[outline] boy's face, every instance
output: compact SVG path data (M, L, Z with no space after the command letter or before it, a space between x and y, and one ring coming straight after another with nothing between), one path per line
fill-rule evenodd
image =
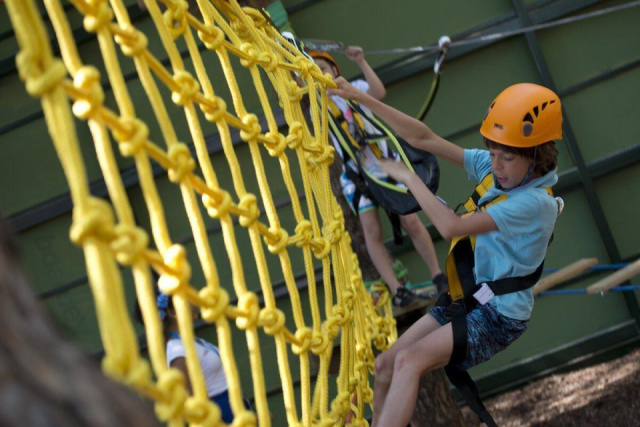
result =
M338 76L337 72L334 66L328 61L324 59L320 58L315 58L317 59L314 59L315 64L319 67L323 74L330 74L334 80Z
M504 189L510 189L520 185L524 179L532 162L532 160L519 155L511 153L507 153L499 149L489 149L492 169L495 178Z

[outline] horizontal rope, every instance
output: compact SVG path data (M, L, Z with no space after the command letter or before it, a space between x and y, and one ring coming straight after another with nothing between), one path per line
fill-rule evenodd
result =
M453 48L499 40L533 31L541 30L568 24L587 19L605 15L634 7L640 5L640 0L636 0L628 3L570 17L556 20L550 22L523 27L515 30L494 33L482 36L471 38L453 41L448 45ZM424 53L438 52L440 48L437 43L431 45L407 47L383 49L365 49L363 53L370 54L418 53L426 52ZM302 40L313 47L323 47L325 51L338 52L344 52L344 43L330 40L304 39Z
M579 289L568 289L552 290L544 291L539 294L540 296L563 295L570 295L585 294L589 295L586 288L581 288ZM640 290L640 284L634 284L630 285L623 285L612 288L607 292L625 292L636 291ZM600 294L602 297L605 294ZM590 294L593 295L598 295L598 294Z

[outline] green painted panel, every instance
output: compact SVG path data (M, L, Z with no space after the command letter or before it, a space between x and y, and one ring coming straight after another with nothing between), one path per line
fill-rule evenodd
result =
M438 38L444 34L454 35L512 11L509 2L495 1L472 2L461 0L455 0L448 2L391 2L380 0L370 1L366 3L354 0L324 0L315 5L291 16L290 21L299 37L326 39L341 41L346 45L360 45L366 49L379 49L416 46L437 43ZM359 69L342 56L337 54L344 75L348 76L359 73ZM374 67L404 55L369 55L368 60Z
M616 67L640 58L640 44L636 42L640 36L640 27L636 24L640 19L640 8L636 7L594 18L537 32L540 44L557 87L561 90ZM598 6L580 11L581 14L626 3L625 1L610 1Z
M605 214L621 255L624 258L637 255L640 249L640 227L638 227L638 212L640 212L640 192L636 184L640 181L640 166L636 165L600 179L595 182L595 187L604 210Z
M492 100L505 88L513 84L525 81L532 82L538 81L535 65L529 56L526 44L523 39L510 39L493 46L477 51L449 63L442 74L439 91L425 122L437 133L444 136L481 122L483 116ZM410 115L416 115L427 96L434 74L430 71L411 78L389 87L386 102Z
M638 82L640 75L640 69L635 69L567 97L563 100L565 111L570 121L580 148L586 161L588 162L640 142L639 136L632 125L636 120L637 101L640 94L640 86Z
M19 234L18 238L22 251L24 267L30 276L31 281L38 294L67 284L72 281L87 276L83 252L69 240L69 230L71 226L71 215L66 215Z

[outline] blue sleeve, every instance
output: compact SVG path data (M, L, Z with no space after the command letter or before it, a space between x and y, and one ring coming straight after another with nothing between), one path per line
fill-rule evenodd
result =
M470 180L474 180L480 182L487 174L491 172L491 159L487 150L471 149L464 149L464 166Z
M515 236L535 233L540 232L539 228L543 214L540 201L534 194L522 194L515 197L510 197L505 201L488 207L486 211L492 218L496 224L500 232L507 238L512 238Z

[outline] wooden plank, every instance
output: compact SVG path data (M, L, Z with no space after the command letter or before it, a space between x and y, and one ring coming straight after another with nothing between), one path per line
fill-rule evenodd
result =
M598 258L584 258L579 260L578 260L554 273L548 275L541 279L533 288L533 295L536 296L542 292L552 288L582 273L598 263Z
M587 293L592 294L596 294L600 293L605 294L612 288L621 284L627 280L639 274L640 274L640 259L639 259L624 268L587 287Z

